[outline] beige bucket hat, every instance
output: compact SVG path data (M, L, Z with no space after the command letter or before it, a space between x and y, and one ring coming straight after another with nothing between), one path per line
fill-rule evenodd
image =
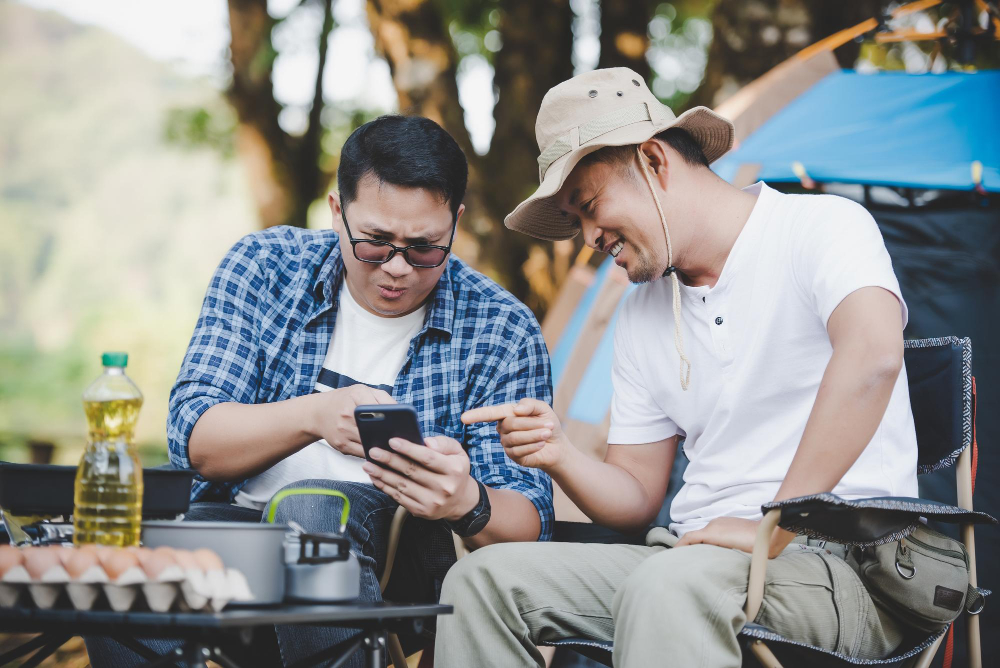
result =
M504 219L506 227L545 240L571 239L577 232L552 199L582 157L603 147L640 144L670 127L682 127L698 142L710 164L732 148L735 128L731 122L705 107L692 108L678 117L655 97L638 74L627 67L596 70L574 77L550 89L543 99L537 116L535 130L540 153L538 158L540 187Z

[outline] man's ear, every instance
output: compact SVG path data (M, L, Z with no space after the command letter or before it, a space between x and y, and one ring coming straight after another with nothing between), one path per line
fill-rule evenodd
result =
M455 218L455 224L457 228L457 226L465 210L465 206L464 203L459 205Z
M336 191L331 191L328 195L328 203L332 213L332 229L339 234L342 233L343 224L342 221L342 212L340 196Z
M641 144L639 148L643 158L643 167L656 184L664 191L667 189L667 180L670 166L669 161L671 156L667 151L663 142L655 138L651 139Z

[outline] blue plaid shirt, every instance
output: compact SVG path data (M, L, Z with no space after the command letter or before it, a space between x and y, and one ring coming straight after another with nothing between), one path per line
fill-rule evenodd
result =
M225 401L252 404L279 401L312 393L333 334L344 267L336 233L279 226L243 237L227 254L213 276L170 399L167 427L171 463L178 468L191 469L187 443L195 423L208 408ZM415 405L424 435L448 435L467 446L473 476L491 488L517 490L536 506L541 520L541 541L551 538L553 511L551 481L544 472L519 466L505 455L494 424L463 426L459 415L472 408L535 398L551 403L552 395L548 352L533 314L505 290L452 255L432 295L423 327L411 341L408 354L391 393L398 402ZM192 500L232 500L245 482L214 483L197 476L192 491Z

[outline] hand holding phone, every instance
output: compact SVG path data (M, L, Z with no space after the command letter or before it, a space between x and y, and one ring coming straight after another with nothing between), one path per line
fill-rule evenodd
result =
M460 442L447 436L435 435L424 442L415 408L408 405L359 405L355 410L355 418L367 462L363 466L377 489L387 494L416 517L433 520L443 519L456 522L465 518L478 503L483 502L487 510L476 515L481 525L489 521L489 500L484 488L471 476L471 463ZM409 442L391 447L387 443L394 438ZM371 455L372 448L379 448L381 460L374 460Z
M416 410L412 405L401 404L358 405L354 411L355 419L366 459L374 464L382 465L370 457L370 450L375 447L390 451L388 441L393 438L400 438L418 445L424 445L424 440L422 435Z

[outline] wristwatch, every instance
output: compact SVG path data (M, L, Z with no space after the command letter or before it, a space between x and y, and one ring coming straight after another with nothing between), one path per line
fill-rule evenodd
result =
M458 520L452 521L444 520L453 532L462 537L471 537L483 530L490 520L491 516L491 506L486 488L479 480L475 481L479 487L480 497L478 504L468 513Z

